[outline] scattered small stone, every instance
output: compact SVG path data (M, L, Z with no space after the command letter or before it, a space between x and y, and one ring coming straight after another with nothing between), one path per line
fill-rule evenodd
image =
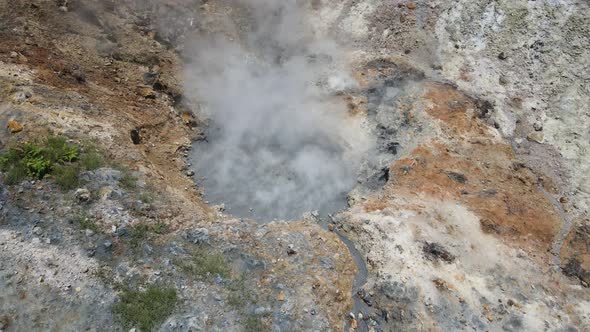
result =
M15 120L12 120L8 121L7 127L10 131L12 133L18 133L24 130L24 126L22 124Z
M90 200L91 196L91 194L89 190L84 188L80 188L75 191L75 195L76 199L80 202L87 202Z
M259 307L254 310L254 314L258 316L266 315L272 313L272 310L269 308L263 307Z
M191 170L190 170L186 172L186 175L189 177L193 177L195 174L195 172Z
M127 228L125 227L120 227L116 229L117 230L112 233L114 233L119 237L125 237L129 235L129 232Z
M499 83L502 85L507 85L509 82L508 78L504 75L501 75L499 78Z
M541 144L544 142L544 136L542 132L531 132L527 137L528 140L531 141Z
M310 314L312 315L316 315L316 313L317 313L315 309L311 309Z
M426 242L423 247L423 251L428 259L433 260L442 260L448 263L455 261L455 256L453 255L441 245L437 243L432 243Z
M459 183L464 184L467 182L467 179L465 175L461 173L450 171L451 172L447 172L448 177L454 181Z
M155 99L156 97L156 93L152 88L151 86L147 86L143 85L145 86L138 86L138 90L137 91L140 96L145 98L146 99Z
M406 7L410 10L415 10L416 8L416 4L412 2L410 2L406 4Z
M196 244L204 244L209 243L210 239L209 232L206 228L197 228L193 229L189 229L185 231L184 235L185 239L191 243Z
M294 249L294 245L293 244L289 244L288 246L287 253L289 255L294 255L298 252Z
M72 72L72 76L75 78L78 83L84 83L86 82L86 78L85 73L81 70L79 69L77 69Z
M277 300L283 302L281 301L285 301L285 297L284 293L279 293L277 297Z
M498 58L501 60L505 60L509 57L503 52L501 52L498 54Z
M543 130L543 126L541 122L535 122L533 125L534 130L537 131L541 131Z
M103 245L106 249L108 249L112 247L112 242L108 240L104 242Z
M335 225L333 224L329 224L328 226L328 230L330 231L334 231L335 229Z

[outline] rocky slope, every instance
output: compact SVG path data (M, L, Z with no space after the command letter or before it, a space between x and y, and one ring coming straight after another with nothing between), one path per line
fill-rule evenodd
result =
M57 175L10 184L4 172L0 192L0 330L113 330L148 329L172 331L431 330L581 331L590 329L589 154L588 24L590 12L586 1L301 1L306 27L316 36L329 35L340 43L357 84L334 94L347 106L350 118L361 119L377 141L377 157L365 162L356 188L349 194L349 209L324 221L312 214L300 221L259 223L230 216L204 201L186 159L192 140L203 139L207 119L184 76L194 37L221 34L232 40L246 40L257 15L247 9L253 2L167 0L157 1L0 1L0 123L0 143L5 151L22 142L37 142L50 135L60 135L83 150L91 142L103 156L100 166L80 172L77 188L61 189ZM143 326L136 311L127 315L117 308L128 300L134 309L133 290L147 295L151 286L174 289L175 306Z

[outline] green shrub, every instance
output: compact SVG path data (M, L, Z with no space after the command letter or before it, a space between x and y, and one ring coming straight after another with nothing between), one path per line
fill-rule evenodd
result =
M31 144L25 144L24 149L24 157L20 162L25 168L28 176L35 178L41 178L47 174L48 174L51 169L51 163L46 157L42 148Z
M16 144L10 147L0 155L0 171L5 172L5 182L8 184L18 184L28 177L37 179L41 179L48 175L53 175L57 184L63 189L68 190L75 188L79 185L79 174L80 170L90 170L98 168L102 165L102 157L95 148L89 148L86 152L81 153L79 147L68 143L66 137L56 136L49 136L39 143L26 143Z
M46 158L52 163L58 163L71 162L77 160L79 156L79 148L75 145L69 145L65 137L59 136L49 136L46 140L43 153Z
M175 288L168 288L151 286L144 292L127 290L123 292L119 302L113 306L113 313L118 316L123 326L127 329L135 327L142 331L151 331L160 326L173 311L177 301L177 296Z

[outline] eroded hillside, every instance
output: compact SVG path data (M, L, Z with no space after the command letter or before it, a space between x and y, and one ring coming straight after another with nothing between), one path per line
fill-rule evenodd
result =
M582 331L590 329L589 155L590 134L588 48L590 10L586 1L289 1L157 0L0 1L0 144L2 148L0 202L0 331L156 330L163 331L370 331L429 330ZM280 160L281 182L295 176L310 177L309 186L274 190L277 196L261 200L265 215L291 216L287 211L349 187L343 212L310 212L292 221L269 221L241 215L225 197L246 197L274 175L244 166L249 154L226 156L225 144L212 155L229 161L204 164L232 170L218 179L228 188L210 202L202 171L202 150L192 149L193 144L215 144L214 128L241 131L233 152L245 145L257 160ZM357 177L338 180L329 166L344 162L350 157ZM253 136L271 140L266 151L249 141ZM336 157L313 162L318 146ZM297 113L297 117L274 115L276 105ZM298 146L312 146L314 153L299 154ZM326 109L309 120L310 109ZM283 154L274 159L267 156L274 148ZM288 133L298 139L273 141Z

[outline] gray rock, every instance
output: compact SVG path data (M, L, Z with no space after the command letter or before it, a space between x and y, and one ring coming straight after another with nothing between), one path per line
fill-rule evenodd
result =
M292 255L294 255L298 252L295 249L294 245L293 244L289 244L287 250L287 254L291 256Z
M210 242L209 231L205 228L197 228L193 229L189 229L185 231L184 238L191 243L196 244L206 244Z
M84 172L80 174L80 179L83 181L94 184L100 187L105 186L115 186L122 177L122 172L118 170L110 168L100 168L96 170Z
M125 237L129 235L129 232L127 228L125 227L120 227L116 229L115 234L119 237Z
M272 309L271 308L263 307L259 307L254 310L254 314L258 316L267 315L272 313Z
M544 142L544 137L543 133L539 132L531 132L527 137L528 140L541 144Z
M76 199L80 202L86 202L90 200L91 196L91 194L89 190L84 188L80 188L76 190L75 195Z
M189 315L182 316L174 316L170 318L164 323L160 329L160 332L185 331L202 331L206 330L206 318L197 316Z

